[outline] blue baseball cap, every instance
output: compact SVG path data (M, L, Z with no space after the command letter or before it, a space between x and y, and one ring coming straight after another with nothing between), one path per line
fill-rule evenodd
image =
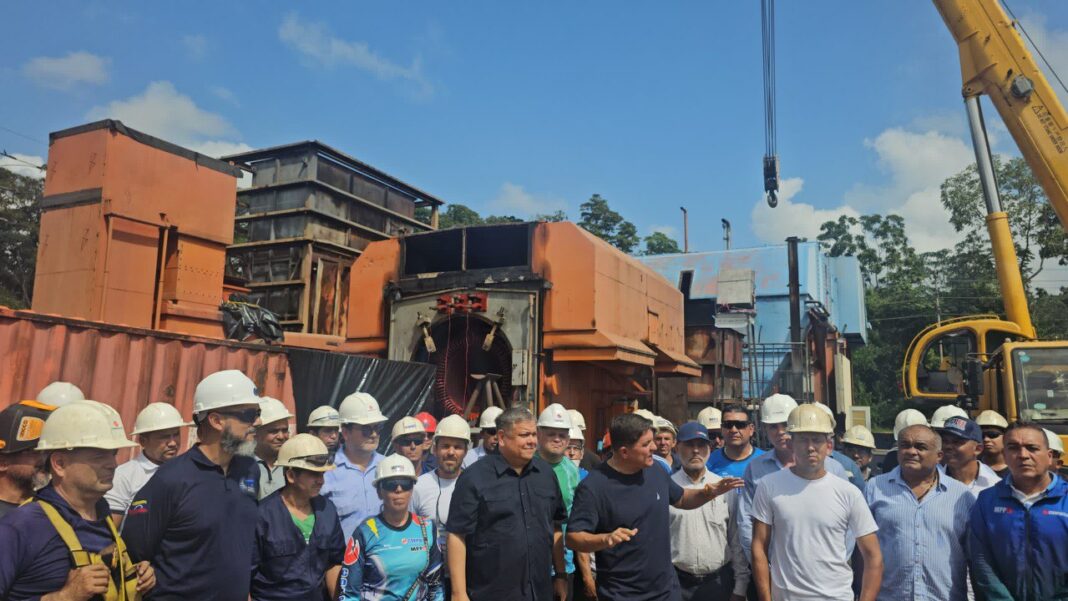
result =
M965 440L971 440L981 444L983 443L982 432L981 428L975 421L961 417L954 416L947 419L941 428L937 429L941 432L947 433Z
M698 439L710 442L707 428L697 422L691 421L683 424L679 430L677 438L678 442L685 442Z

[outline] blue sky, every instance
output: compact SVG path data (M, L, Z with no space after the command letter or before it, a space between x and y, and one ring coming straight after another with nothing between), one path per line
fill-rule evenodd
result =
M736 247L775 243L791 234L814 236L821 221L843 213L898 212L906 216L915 244L927 250L954 238L937 200L937 184L973 160L965 128L955 45L932 4L924 0L779 2L777 44L779 148L787 197L777 210L764 208L760 170L763 142L759 1L721 0L698 2L555 2L264 3L221 6L217 3L17 3L6 7L0 33L7 43L0 61L0 148L31 161L46 158L48 132L107 116L210 155L317 138L443 198L488 213L529 214L564 209L577 221L579 204L598 192L645 234L661 229L681 240L680 204L689 208L692 250L721 248L720 218L732 220ZM1013 0L1010 4L1059 70L1068 75L1068 2ZM996 151L1014 153L1012 142L987 105Z

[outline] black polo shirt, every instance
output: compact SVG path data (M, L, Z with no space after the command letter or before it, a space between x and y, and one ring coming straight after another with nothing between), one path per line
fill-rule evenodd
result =
M518 474L509 466L504 457L498 454L488 454L462 472L453 492L447 524L447 531L464 537L467 545L466 577L468 594L472 601L494 600L553 601L552 578L553 571L552 550L554 528L568 517L556 477L551 467L537 456Z
M248 598L258 513L256 500L258 468L253 457L234 456L226 474L197 447L162 465L144 487L134 496L123 524L123 537L134 561L148 560L155 568L157 585L145 598L150 601L243 600Z

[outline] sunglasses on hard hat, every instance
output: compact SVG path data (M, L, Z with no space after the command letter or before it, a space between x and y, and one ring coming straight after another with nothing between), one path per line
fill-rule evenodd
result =
M294 459L304 462L315 467L324 467L333 463L330 455L311 455L313 456L295 457Z
M740 430L744 429L750 425L750 422L747 420L726 420L721 423L723 429L726 430L735 429Z
M414 487L415 481L409 478L391 478L382 480L378 484L378 488L390 492L395 491L399 487L404 492L411 491Z
M401 447L416 446L423 445L426 441L426 436L407 436L398 438L394 442L394 444Z
M251 408L243 410L218 411L219 414L236 419L246 424L254 424L261 414L261 410L258 408Z
M982 433L983 438L997 439L1001 437L1003 433L999 430L983 430Z

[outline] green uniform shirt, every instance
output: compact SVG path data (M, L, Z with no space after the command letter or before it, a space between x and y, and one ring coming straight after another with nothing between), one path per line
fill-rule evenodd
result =
M556 464L550 464L558 480L566 510L570 514L576 489L580 480L578 468L569 458L565 457ZM565 547L565 558L566 570L568 574L572 574L575 570L573 552Z

